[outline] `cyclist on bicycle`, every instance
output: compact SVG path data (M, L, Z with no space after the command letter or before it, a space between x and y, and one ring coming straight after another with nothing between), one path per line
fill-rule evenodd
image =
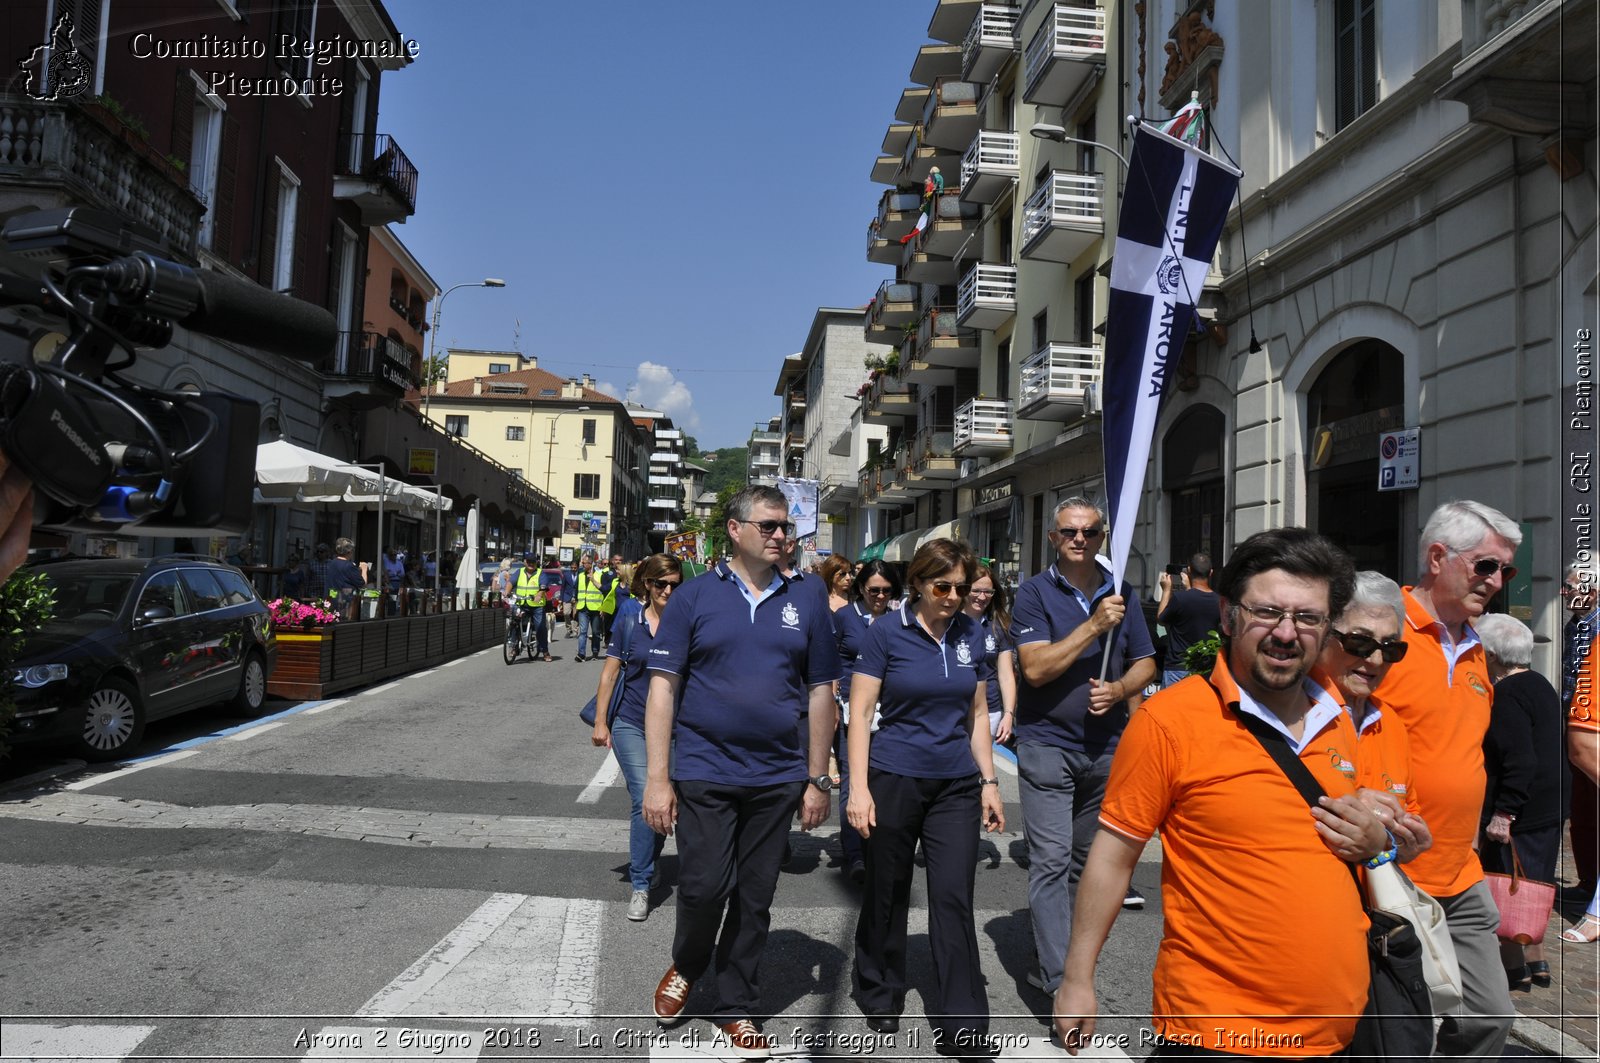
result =
M516 579L513 590L512 624L521 626L528 613L532 615L532 629L536 639L535 654L545 661L553 660L549 652L548 634L544 620L545 595L541 585L541 572L538 555L530 553L525 556L523 565Z

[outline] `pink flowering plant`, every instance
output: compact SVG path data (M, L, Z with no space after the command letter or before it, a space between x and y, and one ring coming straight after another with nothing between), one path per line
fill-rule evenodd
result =
M308 604L289 599L280 598L266 603L274 626L286 628L307 628L337 623L340 618L338 613L333 610L333 603L329 601Z

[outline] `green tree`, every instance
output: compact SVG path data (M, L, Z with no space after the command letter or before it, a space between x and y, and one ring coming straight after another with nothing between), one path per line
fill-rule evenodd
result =
M718 449L717 460L708 467L705 484L706 490L718 493L720 497L723 488L731 484L736 485L735 489L745 485L748 465L748 447Z
M29 636L50 619L54 612L54 592L43 573L24 570L14 574L0 586L0 758L9 755L10 748L3 739L8 735L15 716L14 686L11 677L15 660Z

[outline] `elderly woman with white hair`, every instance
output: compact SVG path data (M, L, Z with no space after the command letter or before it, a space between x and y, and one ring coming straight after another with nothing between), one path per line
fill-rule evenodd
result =
M1507 614L1485 614L1473 624L1484 647L1494 691L1491 722L1483 744L1487 777L1479 855L1485 871L1511 873L1514 848L1526 877L1549 882L1554 879L1569 784L1564 746L1565 719L1558 694L1548 680L1530 669L1534 641L1530 628ZM1501 941L1501 958L1511 989L1549 988L1552 982L1542 943L1525 945Z

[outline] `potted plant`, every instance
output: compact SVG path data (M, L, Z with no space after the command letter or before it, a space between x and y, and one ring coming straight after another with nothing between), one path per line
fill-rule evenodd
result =
M289 599L280 598L266 603L274 626L278 630L305 631L336 623L341 619L330 601L309 604Z

